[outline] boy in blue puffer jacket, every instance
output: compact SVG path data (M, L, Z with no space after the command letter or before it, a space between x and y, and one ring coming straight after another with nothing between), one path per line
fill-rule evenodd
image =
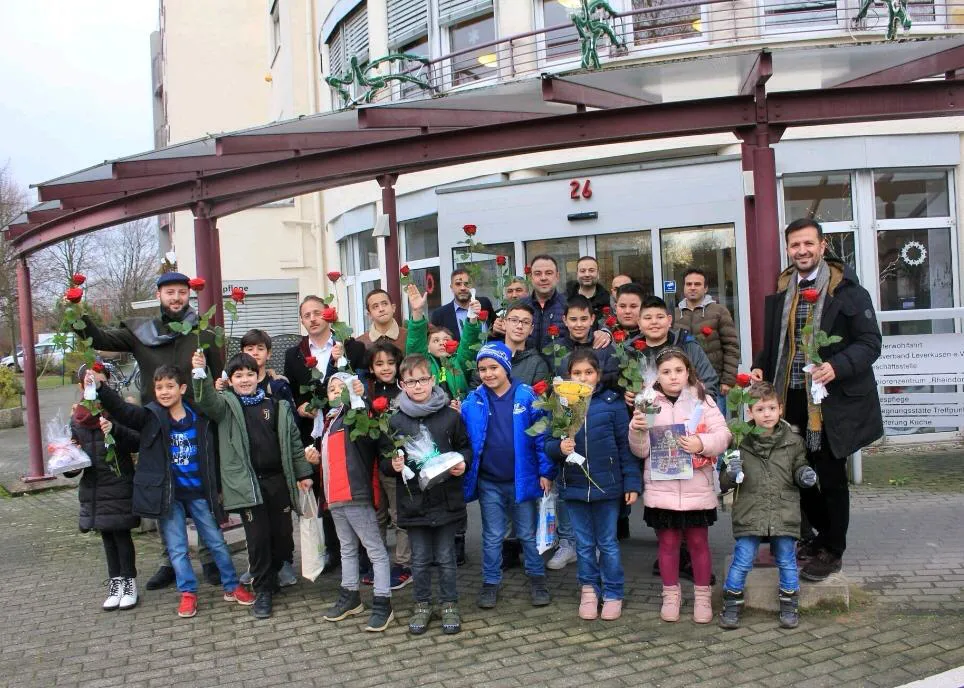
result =
M531 387L511 378L511 353L504 343L495 341L482 346L476 357L477 369L482 385L470 393L462 403L461 412L472 447L472 460L464 478L464 494L466 503L479 498L482 518L483 580L477 603L481 609L495 608L502 575L502 544L509 518L513 521L516 534L523 547L526 573L531 580L531 601L534 606L544 606L551 602L546 580L545 565L538 551L535 538L539 499L550 490L557 470L544 451L545 435L529 436L525 431L545 414L532 406L538 397Z
M580 618L591 621L599 616L599 594L603 596L602 619L613 620L620 618L624 591L624 575L616 533L620 504L633 505L641 491L641 473L639 461L631 454L628 444L629 414L620 395L599 385L602 375L599 360L592 351L578 350L569 358L569 379L592 386L594 390L584 427L572 438L547 440L547 452L556 462L563 462L563 474L560 483L561 494L567 505L576 541L578 581L582 587L579 609Z

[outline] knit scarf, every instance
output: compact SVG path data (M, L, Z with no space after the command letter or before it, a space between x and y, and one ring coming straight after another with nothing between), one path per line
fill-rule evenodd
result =
M795 332L797 307L800 294L795 273L791 278L786 290L782 318L777 360L775 385L785 404L790 377L790 369L796 353L796 343ZM813 403L809 389L812 381L809 373L805 373L805 392L807 401L808 415L805 439L808 450L814 453L820 449L822 441L822 410L820 405ZM807 324L812 325L814 332L818 332L830 283L830 268L822 259L818 267L813 288L819 291L819 299L811 306ZM808 358L805 363L811 363Z
M437 385L433 387L431 395L425 402L415 402L406 394L401 394L398 398L399 410L405 414L413 418L423 418L432 415L449 404L449 400L447 395L441 386Z
M265 392L263 388L257 387L255 392L249 395L236 394L243 406L255 406L261 403L265 398Z

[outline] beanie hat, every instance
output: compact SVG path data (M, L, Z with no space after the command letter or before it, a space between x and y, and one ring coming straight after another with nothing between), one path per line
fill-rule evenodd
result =
M491 358L500 364L506 371L507 375L511 376L512 364L511 362L512 354L508 347L501 341L490 341L481 347L476 357L476 362L480 361L484 358Z
M156 285L158 289L165 285L172 284L180 284L189 285L190 279L185 275L178 272L165 272L157 278Z

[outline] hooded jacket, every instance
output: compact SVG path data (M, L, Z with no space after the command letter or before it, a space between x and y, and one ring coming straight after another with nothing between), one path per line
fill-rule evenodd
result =
M392 441L383 435L374 441L366 435L350 441L350 428L344 426L345 409L341 406L328 422L325 432L321 439L321 471L325 501L330 509L349 504L369 504L377 508L379 504L380 489L375 488L377 480L376 467L382 456L391 454Z
M83 469L78 488L79 509L79 528L81 532L131 530L139 525L140 517L133 514L132 503L134 468L130 454L137 451L139 440L137 433L118 423L113 423L112 435L115 441L115 452L120 475L115 474L112 468L105 462L106 452L103 433L100 429L87 427L71 420L71 436L91 459L91 466ZM77 473L67 473L68 478Z
M738 332L730 312L721 304L715 302L707 295L701 304L691 309L685 300L678 305L674 314L674 322L677 326L690 332L702 347L707 357L717 373L721 383L733 387L740 362L740 352ZM702 328L707 326L712 329L712 333L707 336L701 333Z

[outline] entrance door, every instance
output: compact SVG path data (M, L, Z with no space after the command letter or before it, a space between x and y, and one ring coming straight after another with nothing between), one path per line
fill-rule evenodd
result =
M665 229L659 230L662 273L660 285L663 297L671 308L685 298L682 292L685 271L689 268L696 268L706 272L710 296L729 310L735 322L739 322L739 305L737 287L735 232L733 225L707 225L705 226Z

